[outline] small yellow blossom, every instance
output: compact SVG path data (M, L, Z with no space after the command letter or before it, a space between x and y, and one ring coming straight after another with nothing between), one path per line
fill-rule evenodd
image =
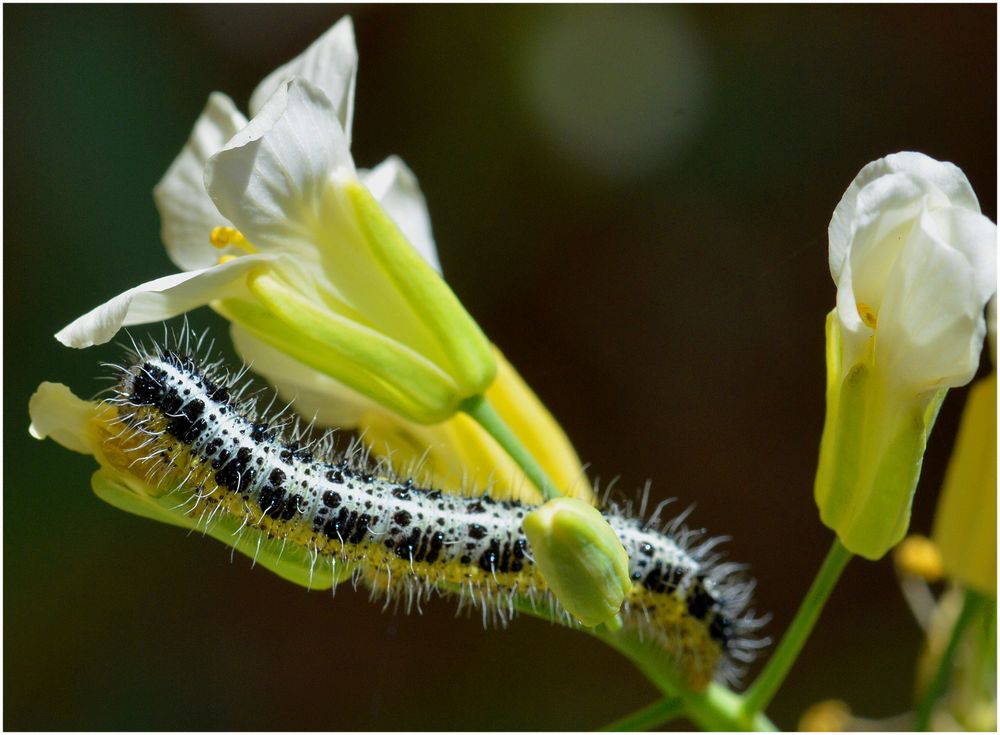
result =
M930 583L938 582L944 573L941 555L937 547L931 540L924 536L916 534L909 536L896 546L893 552L893 559L897 569L902 573L918 577Z

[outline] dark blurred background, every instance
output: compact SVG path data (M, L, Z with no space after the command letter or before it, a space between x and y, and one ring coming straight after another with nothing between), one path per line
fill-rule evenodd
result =
M227 91L243 109L255 84L347 12L355 18L360 58L353 154L362 167L399 153L416 172L427 196L446 277L470 310L559 418L594 475L630 491L652 478L654 497L697 503L692 522L733 538L728 551L758 576L758 609L773 612L770 634L783 631L832 539L818 520L811 491L823 413L824 318L836 294L826 264L826 226L843 191L862 165L889 152L914 149L963 167L989 216L996 219L996 10L994 6L651 7L5 6L4 11L4 348L4 726L9 729L592 729L652 700L656 692L625 660L588 638L530 618L485 633L477 619L454 618L452 603L437 601L421 617L384 614L362 592L309 593L237 558L217 543L117 511L89 492L93 460L28 438L27 398L42 379L64 382L86 397L100 389L98 362L121 354L113 344L77 353L50 336L78 314L135 284L173 270L160 245L151 189L180 149L211 90ZM885 561L852 563L770 713L786 729L811 702L836 695L867 716L887 716L909 707L920 637ZM938 419L914 507L913 530L927 531L965 392L953 391ZM223 337L223 323L202 309L191 320Z

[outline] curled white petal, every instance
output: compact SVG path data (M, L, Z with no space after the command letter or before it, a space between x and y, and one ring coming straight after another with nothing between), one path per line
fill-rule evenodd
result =
M322 426L345 429L357 427L362 416L371 411L385 412L379 405L339 382L297 361L283 352L260 340L245 329L234 323L231 327L231 336L236 350L253 371L266 378L275 387L282 400L294 401L296 412L308 421L314 419Z
M88 428L95 415L96 404L79 398L66 386L60 383L42 382L29 401L29 414L31 419L30 434L37 439L51 438L65 448L84 454L95 454L93 433Z
M383 207L410 242L431 266L440 273L441 268L431 228L430 218L425 199L415 176L400 158L391 156L372 170L359 172L359 177L375 198Z
M107 342L124 326L154 322L168 319L215 300L243 294L246 290L245 277L250 269L273 260L272 256L252 255L234 259L227 263L207 268L165 276L139 285L115 297L73 321L54 336L68 347L83 348Z
M847 252L850 247L858 214L858 198L862 191L871 183L882 177L893 174L908 174L912 177L924 181L928 187L934 188L950 201L952 205L976 212L980 211L978 201L967 178L960 168L951 163L938 161L918 152L899 152L871 162L862 169L848 188L835 209L829 228L829 264L834 281L838 282Z
M920 226L928 231L929 235L961 253L969 264L972 273L975 298L981 307L997 292L997 229L995 224L984 216L977 214L966 209L950 208L945 210L931 211L921 221Z
M206 191L204 180L204 167L209 158L220 150L229 139L246 125L246 119L237 109L228 96L213 92L197 121L187 142L164 176L154 189L154 198L161 217L161 235L170 258L180 269L189 270L209 267L217 260L219 253L209 242L209 234L215 226L230 226L229 221L220 214Z
M353 26L350 17L344 17L298 56L269 74L257 87L250 98L249 108L251 116L256 116L268 100L283 83L294 77L301 77L320 89L329 98L349 144L351 136L355 83L358 61Z
M951 246L942 236L951 234L938 228L932 214L924 213L908 239L888 282L878 318L878 335L876 345L876 360L887 372L908 385L931 389L961 386L968 382L976 371L986 329L982 314L985 298L980 298L975 284L979 278L974 265L962 251Z
M205 173L206 188L217 207L259 249L296 247L303 251L315 250L314 234L321 224L314 218L323 210L330 193L330 176L342 170L353 176L354 168L344 132L333 113L331 101L320 90L302 79L294 79L281 85L253 119L208 161Z
M854 299L863 302L877 312L880 306L885 282L902 250L914 222L925 207L921 198L924 190L920 182L905 174L890 174L872 182L861 191L856 202L854 235L847 256L853 276L852 290Z
M346 188L358 179L338 122L330 112L330 102L323 93L301 78L286 82L266 103L258 115L217 154L209 160L205 180L216 207L261 251L289 254L281 269L286 282L353 319L362 314L366 325L403 344L424 343L423 350L441 364L446 361L434 340L426 339L428 327L400 289L395 288L379 260L374 258ZM398 181L406 183L404 171L392 166L384 171L399 173ZM386 191L393 191L392 176L387 176Z

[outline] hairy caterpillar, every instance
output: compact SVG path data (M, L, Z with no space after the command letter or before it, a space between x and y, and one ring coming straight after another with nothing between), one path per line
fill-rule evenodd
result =
M243 400L242 373L233 376L179 345L175 348L137 349L120 369L121 376L106 403L105 450L157 492L177 499L175 505L206 530L227 519L242 543L248 540L259 550L269 544L304 552L310 561L309 572L336 582L346 572L388 603L405 600L407 610L431 593L456 595L460 607L480 608L484 622L507 624L518 601L549 608L574 624L549 591L535 565L520 523L533 506L483 495L444 493L370 463L357 452L335 453L330 432L304 446L278 417L259 418L255 400ZM613 506L602 511L627 550L633 586L621 611L624 624L657 641L678 663L692 687L701 688L717 674L732 681L763 643L753 637L762 622L745 610L754 584L741 576L742 565L721 562L713 550L720 538L694 543L700 534L682 527L683 516L658 529L659 507L645 523L630 511Z

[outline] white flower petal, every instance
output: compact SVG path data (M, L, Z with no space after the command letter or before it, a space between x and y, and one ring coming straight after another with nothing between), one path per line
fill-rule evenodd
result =
M353 175L354 169L345 135L332 111L332 104L321 91L299 78L283 84L244 129L239 132L207 164L205 178L207 189L217 207L259 249L294 247L315 250L314 233L317 228L316 215L323 211L325 198L330 196L330 177L340 170Z
M29 403L29 414L31 419L30 434L37 439L51 438L65 448L84 454L95 454L93 445L94 438L89 428L96 411L96 404L79 398L65 385L57 383L43 382L31 397Z
M992 362L995 371L997 367L997 296L995 293L989 303L987 309L987 328Z
M260 340L242 327L234 323L231 327L231 338L237 351L253 371L267 379L275 387L282 400L294 402L294 410L308 421L315 419L322 426L346 429L356 427L364 414L372 411L385 412L380 406L339 382L293 359L283 352Z
M938 238L931 215L925 213L913 231L889 279L879 317L875 360L896 380L919 391L964 385L971 379L977 368L986 328L982 312L984 304L975 287L977 277L966 255Z
M974 277L976 298L981 303L986 303L997 290L996 268L997 264L997 229L995 224L986 217L966 209L951 208L930 211L920 224L928 229L934 238L960 251L969 262Z
M324 94L302 79L293 79L278 89L251 123L210 160L205 173L208 190L220 211L260 250L289 253L288 266L282 266L283 276L297 288L309 290L317 297L339 303L351 319L362 314L364 322L403 344L421 343L426 338L428 328L400 290L394 287L377 259L373 257L344 184L357 179L343 134ZM427 339L425 354L444 364L436 342Z
M316 86L329 98L349 144L351 136L355 83L358 61L353 26L350 17L344 17L312 44L303 53L270 74L257 86L250 99L249 108L251 116L256 116L268 100L283 83L294 77L301 77Z
M247 121L227 95L213 92L197 121L187 142L164 176L154 189L154 199L161 217L161 236L171 259L180 269L189 270L209 267L217 261L220 253L209 243L209 235L214 227L230 225L229 221L220 214L206 191L204 180L205 165L209 158L220 150L229 139L246 125Z
M848 253L853 279L853 292L855 300L866 304L878 313L887 278L921 212L929 206L928 198L936 196L936 206L947 206L947 201L937 193L927 194L925 183L907 174L887 174L870 183L860 191L855 202L855 229Z
M917 152L900 152L869 163L862 169L848 188L835 209L829 228L829 263L834 282L838 281L854 232L858 196L866 186L880 177L895 173L909 174L934 187L950 200L952 205L979 212L979 204L968 180L959 167L947 162L941 162Z
M845 365L853 365L858 361L866 346L867 341L873 335L873 330L861 319L853 291L853 275L850 262L846 260L842 273L836 296L836 304L837 314L840 324L842 347L842 360Z
M245 275L252 268L274 260L274 256L252 255L234 259L228 263L208 268L165 276L130 289L78 318L55 335L60 342L69 347L83 348L107 342L124 326L154 322L171 318L214 300L243 294L245 290Z
M425 199L415 176L400 158L392 155L371 171L359 171L359 177L375 198L383 207L410 242L431 266L441 274L440 264L432 233L430 219Z

